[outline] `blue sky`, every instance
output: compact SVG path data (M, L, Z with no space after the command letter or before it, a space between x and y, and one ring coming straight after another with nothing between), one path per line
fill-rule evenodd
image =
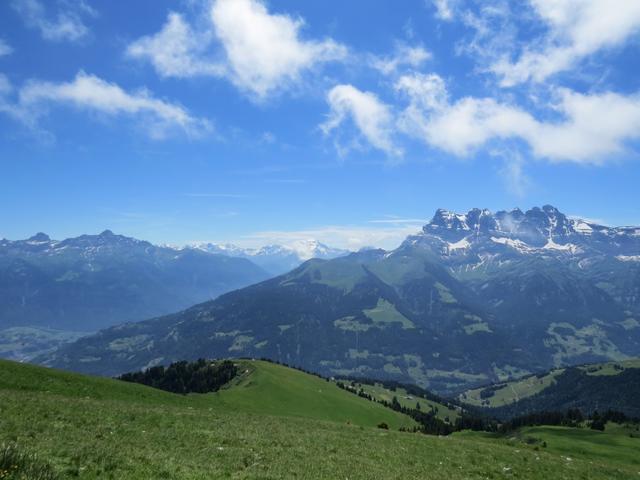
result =
M552 203L566 213L613 224L640 224L639 180L640 114L640 3L623 0L531 0L527 2L452 0L313 2L243 0L135 1L9 0L0 4L0 236L16 240L43 230L56 239L107 229L160 243L218 241L252 245L314 237L335 246L357 248L364 245L393 246L431 217L437 207L463 212L475 206L495 210Z

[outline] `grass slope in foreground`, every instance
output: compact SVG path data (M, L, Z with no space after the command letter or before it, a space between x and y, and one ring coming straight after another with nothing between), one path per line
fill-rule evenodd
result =
M326 381L276 365L253 362L244 364L249 371L228 389L215 394L180 396L142 386L106 379L89 377L0 360L0 442L14 442L51 464L61 478L116 479L304 478L315 479L341 478L470 479L515 477L523 479L617 479L638 478L640 469L626 464L591 458L569 462L549 448L536 451L525 445L511 446L502 441L470 436L433 437L378 429L368 424L384 420L398 427L405 418L345 391L324 404L316 400L329 385ZM347 411L356 405L369 412L351 416L349 424L344 420ZM300 395L278 401L283 394Z
M605 432L583 428L579 429L556 426L545 426L525 427L506 437L499 437L494 434L479 432L461 432L453 435L467 438L475 438L479 441L483 440L493 443L497 441L516 446L527 444L540 446L545 445L544 450L555 455L559 455L566 463L586 461L598 465L613 464L637 471L636 475L640 476L640 442L639 433L634 426L624 426L608 422Z

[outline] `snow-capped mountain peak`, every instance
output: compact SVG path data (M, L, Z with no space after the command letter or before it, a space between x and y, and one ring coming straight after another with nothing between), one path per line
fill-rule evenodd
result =
M276 244L267 245L257 248L245 248L230 244L200 243L192 244L189 248L195 248L210 252L235 257L247 258L271 273L278 274L292 270L305 261L313 258L330 259L349 254L347 250L330 247L314 239L299 239L284 245Z
M420 242L430 244L438 249L441 254L448 256L457 256L473 254L484 251L497 252L501 250L520 254L575 255L587 252L609 253L614 250L619 254L631 255L640 251L640 242L635 233L635 227L608 227L578 218L571 218L552 205L545 205L541 207L534 207L524 212L518 209L493 213L489 210L475 208L463 214L441 209L437 210L431 222L424 226L421 234L410 238L411 242ZM610 242L615 237L617 242Z

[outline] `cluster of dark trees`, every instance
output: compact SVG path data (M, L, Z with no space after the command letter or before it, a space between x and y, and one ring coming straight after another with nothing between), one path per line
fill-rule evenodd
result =
M200 359L194 362L180 361L172 364L167 367L161 366L152 367L143 371L126 373L117 378L123 381L137 383L179 394L215 392L234 378L239 371L233 362L226 360L217 362Z
M316 372L308 370L302 367L288 364L289 363L279 361L264 357L260 357L258 360L274 364L279 365L299 371L316 377L329 382L330 378L324 376ZM255 360L254 358L244 357L240 357L240 359Z

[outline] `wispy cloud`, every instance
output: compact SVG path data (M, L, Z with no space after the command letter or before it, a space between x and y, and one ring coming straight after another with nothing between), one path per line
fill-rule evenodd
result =
M13 48L4 40L0 38L0 57L4 56L9 55L13 52Z
M570 214L566 217L577 220L582 220L588 223L589 223L606 226L610 226L612 225L605 220L601 218L595 218L586 216L571 214Z
M48 106L64 105L113 117L126 116L138 121L152 139L162 139L178 130L192 137L198 137L212 132L212 124L206 119L195 117L183 106L156 98L146 89L129 92L114 83L108 82L94 75L79 72L72 81L59 83L33 80L28 82L19 90L17 102L9 103L7 91L3 98L0 91L0 100L5 106L4 111L21 120L31 126L35 126L38 119L46 113ZM0 102L0 111L3 111L2 104Z
M541 82L556 73L571 69L582 59L601 50L621 45L632 35L640 31L640 2L625 0L585 0L577 1L531 0L531 4L535 12L548 28L542 39L530 42L525 46L519 58L514 63L506 55L491 66L491 70L500 77L502 86L508 87L530 80Z
M435 9L436 17L442 20L449 21L454 18L454 11L457 0L425 0L427 4L431 3Z
M58 10L56 15L49 14L44 4L37 0L14 0L12 4L13 8L22 18L28 27L38 30L45 40L56 41L78 41L89 35L89 29L84 22L84 17L97 17L97 11L81 0L73 2L58 2ZM47 6L51 6L52 2Z
M420 67L427 61L432 58L432 54L421 45L409 45L401 43L397 45L393 54L388 56L371 56L369 62L372 67L385 75L390 75L395 73L402 67L414 69Z

